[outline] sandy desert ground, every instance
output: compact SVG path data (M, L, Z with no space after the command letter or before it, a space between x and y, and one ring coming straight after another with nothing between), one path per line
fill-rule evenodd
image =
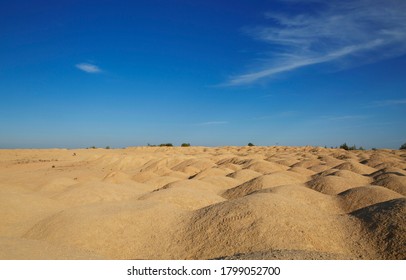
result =
M194 147L137 147L124 149L98 149L0 150L0 259L406 259L406 150L353 151L308 147L224 147L216 148Z

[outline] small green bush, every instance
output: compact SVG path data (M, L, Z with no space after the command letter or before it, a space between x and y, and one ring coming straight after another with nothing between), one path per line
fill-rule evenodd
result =
M182 142L181 147L190 147L191 146L190 143L183 143Z
M406 143L405 143L402 145L401 146L399 149L402 150L406 150Z
M106 146L106 149L110 149L110 146Z
M171 143L164 143L159 145L161 147L173 147L173 144Z
M250 142L249 144L248 142L248 146L253 147L251 146L256 146L254 144Z
M347 150L365 150L361 145L358 149L356 146L357 145L349 146L345 143L339 146L341 147L338 148L342 149Z

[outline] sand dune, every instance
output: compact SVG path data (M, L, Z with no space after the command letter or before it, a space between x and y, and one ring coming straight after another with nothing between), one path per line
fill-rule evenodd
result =
M406 198L402 197L402 198L395 199L375 204L350 213L361 221L363 233L367 239L372 241L370 245L377 257L391 259L406 259L406 253L405 248L406 240Z
M98 149L0 150L0 259L406 259L406 152L386 150L368 151L349 151L310 147L220 147L216 148L196 147L179 148L167 147L133 147L124 149Z

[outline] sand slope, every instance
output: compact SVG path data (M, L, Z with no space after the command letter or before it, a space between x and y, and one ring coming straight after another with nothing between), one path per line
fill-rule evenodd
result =
M100 149L0 150L0 259L406 259L406 152L386 150L368 151L349 151L309 147L221 147L217 148L195 147L181 148L159 147L138 147L122 149Z

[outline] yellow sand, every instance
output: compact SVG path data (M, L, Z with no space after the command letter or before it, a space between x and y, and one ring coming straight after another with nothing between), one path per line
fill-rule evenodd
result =
M217 148L195 147L138 147L123 149L98 149L0 150L0 259L314 259L406 259L406 151L379 150L375 151L352 151L307 147L221 147Z

